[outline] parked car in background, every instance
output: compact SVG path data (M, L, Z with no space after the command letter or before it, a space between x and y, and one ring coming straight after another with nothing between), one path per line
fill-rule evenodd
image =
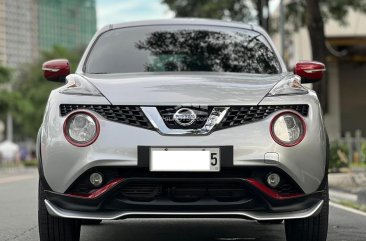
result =
M38 138L39 178L39 228L41 241L55 240L72 241L79 240L81 223L98 223L102 220L113 220L137 217L197 217L241 218L269 223L285 222L287 241L326 241L328 216L327 153L327 137L318 100L314 91L304 88L301 83L319 82L326 68L319 62L299 62L293 72L289 72L266 32L259 27L239 23L197 19L174 19L172 20L134 22L107 26L97 32L84 53L75 74L70 74L69 61L61 59L45 62L43 68L45 78L51 81L66 82L63 86L51 92Z

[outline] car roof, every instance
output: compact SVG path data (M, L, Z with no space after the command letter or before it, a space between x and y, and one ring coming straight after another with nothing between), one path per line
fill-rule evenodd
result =
M216 26L233 27L253 30L261 33L266 32L260 27L252 24L248 24L240 22L211 19L197 18L173 18L171 19L149 20L120 23L107 25L102 28L97 32L103 32L114 29L129 27L145 26L164 25L203 25Z

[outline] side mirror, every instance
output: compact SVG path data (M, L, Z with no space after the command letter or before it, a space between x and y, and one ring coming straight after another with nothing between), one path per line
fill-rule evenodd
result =
M294 74L296 74L300 76L302 80L302 83L313 83L319 81L323 78L324 73L326 69L324 64L319 62L311 61L301 61L296 64L294 70Z
M45 62L42 66L43 74L46 79L50 81L57 82L65 82L66 76L70 75L70 65L68 60L66 59L56 59Z

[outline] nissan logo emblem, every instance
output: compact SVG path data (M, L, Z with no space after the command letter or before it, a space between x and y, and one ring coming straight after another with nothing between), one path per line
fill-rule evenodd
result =
M178 124L182 126L187 126L192 125L195 121L197 117L197 116L193 110L186 108L182 108L178 110L177 110L175 114L173 116L174 121Z

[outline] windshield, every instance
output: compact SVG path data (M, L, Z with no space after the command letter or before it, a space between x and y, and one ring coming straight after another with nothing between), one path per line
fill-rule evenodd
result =
M281 70L279 62L275 53L264 37L257 32L238 28L203 26L166 25L160 26L146 26L116 29L103 33L97 40L90 53L85 66L85 72L98 74L142 72L170 72L193 71L226 72L232 72L262 74L278 74Z

